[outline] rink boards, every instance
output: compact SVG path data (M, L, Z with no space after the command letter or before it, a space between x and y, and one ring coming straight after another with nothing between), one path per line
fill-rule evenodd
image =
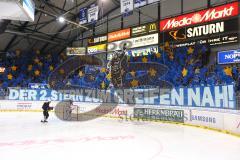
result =
M204 108L182 107L172 107L163 106L165 107L150 105L135 105L118 104L118 106L109 112L110 111L98 109L96 112L103 113L105 117L113 118L117 118L123 121L150 121L154 122L159 121L163 122L180 124L200 127L214 130L223 132L228 134L232 134L240 137L240 111L235 110L217 109L210 108L208 109ZM8 111L27 112L41 112L42 101L18 101L2 100L0 104L0 111L4 112ZM74 102L74 106L77 106L80 112L86 112L92 110L98 106L98 103L90 103ZM52 102L50 106L54 106L59 102ZM135 116L139 114L139 111L141 111L141 118ZM151 114L150 117L146 115Z

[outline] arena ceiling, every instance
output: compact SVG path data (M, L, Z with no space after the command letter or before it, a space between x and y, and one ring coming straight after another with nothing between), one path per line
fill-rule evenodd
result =
M67 19L78 23L78 17L79 9L83 7L96 3L102 2L98 0L34 0L36 7L35 18L35 22L29 22L11 21L8 25L4 33L0 35L1 42L0 45L0 51L5 52L11 50L19 49L24 50L39 49L43 52L61 52L76 39L79 33L86 31L86 29L77 26L73 24L65 23L59 23L56 18L62 15ZM104 6L103 10L104 12L101 18L106 15L113 10L120 7L119 0L111 0L106 4L102 5ZM90 30L93 28L91 25L84 25Z
M62 15L70 21L78 23L78 16L80 8L86 7L98 3L103 12L100 15L100 19L97 23L97 25L105 23L108 19L109 23L108 26L113 26L110 20L114 21L116 27L112 30L121 29L120 6L120 0L34 0L36 7L35 18L35 22L30 22L10 21L4 33L0 34L0 52L6 53L5 52L18 49L25 50L39 49L43 53L51 53L55 52L59 53L65 50L66 46L71 46L76 39L81 39L84 34L82 33L93 33L93 26L88 24L84 26L89 29L82 28L70 23L61 23L56 19ZM210 2L212 5L229 2L234 0L196 0L195 3L192 3L193 0L161 0L161 13L163 17L169 16L173 16L177 14L188 12L194 9L206 8ZM131 18L125 18L124 27L138 24L156 20L158 20L158 12L157 5L148 7L138 10ZM138 12L142 14L141 21L138 17ZM100 25L102 30L106 28L105 25ZM97 33L98 28L95 28Z

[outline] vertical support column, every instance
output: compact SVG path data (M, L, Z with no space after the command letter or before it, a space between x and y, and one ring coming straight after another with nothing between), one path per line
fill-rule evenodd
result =
M138 17L139 21L138 25L142 24L141 23L141 12L139 8L138 13Z
M161 13L161 0L158 4L158 22L157 22L159 26L160 29L160 27ZM162 41L164 40L159 38L158 46L162 43L160 42L164 42ZM159 34L161 34L160 32ZM160 35L159 36L160 38Z
M106 17L107 19L107 23L106 21L107 29L107 34L109 31L109 27L108 29L109 25L109 18L108 13Z
M210 45L205 46L208 47L209 51L208 57L209 57L211 52L212 52L212 49ZM211 0L208 0L207 3L207 8L210 8L211 6ZM209 65L209 58L206 57L206 60ZM216 62L217 64L217 61Z
M121 16L121 29L123 29L124 25L124 19L122 14Z
M184 11L183 7L184 5L183 4L183 0L181 0L181 13L182 15Z
M83 32L81 32L81 45L83 48Z
M107 29L107 33L105 34L108 34L109 30L109 15L107 13L107 23L106 21ZM106 49L105 60L107 60L108 52L107 51L107 47Z
M93 30L92 28L93 34L91 35L95 36L96 35L95 32L95 26L96 26L94 22L93 26Z
M211 7L211 0L208 0L207 2L207 6L208 8Z
M161 17L161 0L158 4L158 21L160 21Z

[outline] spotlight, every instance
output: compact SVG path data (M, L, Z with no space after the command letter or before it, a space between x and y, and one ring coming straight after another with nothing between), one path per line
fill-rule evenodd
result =
M58 21L61 23L65 22L65 18L64 17L60 17L59 16Z

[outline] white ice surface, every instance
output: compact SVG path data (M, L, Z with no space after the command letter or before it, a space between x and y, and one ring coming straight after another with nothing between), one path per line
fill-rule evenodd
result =
M142 123L128 122L122 122L112 119L96 119L92 121L82 122L65 122L58 120L51 112L48 124L43 124L39 122L42 117L41 113L0 113L0 160L240 160L240 138L212 131L191 127L172 124L154 123L140 122Z

